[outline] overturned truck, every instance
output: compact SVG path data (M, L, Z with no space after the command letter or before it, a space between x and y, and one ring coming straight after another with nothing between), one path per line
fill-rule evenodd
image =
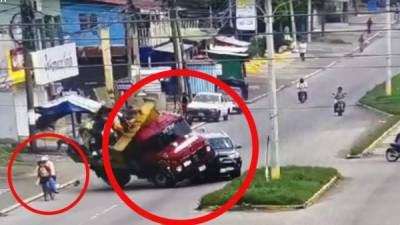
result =
M147 101L140 106L134 117L127 120L123 126L121 119L114 122L109 149L111 163L114 175L120 186L123 187L130 181L132 175L136 176L141 179L146 179L160 187L172 187L178 182L188 179L192 179L197 180L205 174L208 165L215 159L214 153L210 148L206 140L195 132L180 115L166 112L158 112L155 107L155 103ZM79 129L79 136L76 140L83 150L88 159L91 169L95 172L98 177L102 178L105 182L109 183L103 166L102 149L101 150L102 135L102 131L91 124ZM69 148L67 152L74 161L79 162L83 162L75 150Z

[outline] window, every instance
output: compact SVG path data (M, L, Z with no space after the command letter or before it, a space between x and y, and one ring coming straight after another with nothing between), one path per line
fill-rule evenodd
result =
M80 30L83 31L88 30L89 28L89 19L87 15L88 14L84 14L83 13L79 14Z
M82 31L86 31L96 27L98 23L98 19L96 14L90 14L80 13L79 16L80 26L80 30Z
M98 22L97 17L97 15L95 14L91 14L90 17L90 28L94 28L96 27Z

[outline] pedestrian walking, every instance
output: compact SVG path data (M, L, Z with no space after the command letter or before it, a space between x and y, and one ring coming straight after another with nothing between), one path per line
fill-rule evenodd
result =
M301 40L300 44L299 42L299 51L300 57L302 61L305 61L305 56L307 49L307 44L304 40Z
M364 34L361 34L358 40L359 44L359 49L361 54L362 53L364 49L365 45L365 43Z
M370 16L369 19L367 21L367 33L370 34L371 34L371 30L373 23L372 19Z
M53 177L54 169L54 163L52 166L52 163L48 158L47 156L43 156L37 163L37 178L36 185L41 185L44 196L44 200L48 202L49 198L54 201L54 194L57 193L56 187L55 174Z
M52 184L52 188L55 193L58 193L57 186L57 182L56 169L54 163L50 160L48 155L44 155L46 156L42 156L40 161L44 163L46 167L48 167L50 171L50 175L52 179L54 182Z

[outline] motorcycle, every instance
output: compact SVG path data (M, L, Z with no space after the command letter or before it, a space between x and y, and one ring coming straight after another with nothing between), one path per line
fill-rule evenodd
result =
M396 144L390 144L390 146L386 151L385 157L388 162L396 162L400 157L400 145Z
M335 99L334 106L334 114L335 112L338 116L342 116L345 111L345 101L342 99L339 100ZM333 94L334 97L337 95Z
M303 104L306 100L306 93L307 95L306 91L299 91L298 94L298 99L301 104Z

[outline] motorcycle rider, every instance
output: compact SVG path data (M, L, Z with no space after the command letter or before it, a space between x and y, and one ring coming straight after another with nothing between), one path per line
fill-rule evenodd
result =
M334 105L334 110L335 114L337 110L337 105L339 101L342 101L344 105L344 109L346 106L346 105L344 101L344 99L346 95L347 94L343 91L343 87L339 86L337 89L337 91L334 95L334 100L335 98Z
M301 92L302 94L303 92L305 96L305 100L309 99L308 98L307 92L308 86L307 82L302 78L301 77L298 83L297 82L298 95L298 99L300 99Z

